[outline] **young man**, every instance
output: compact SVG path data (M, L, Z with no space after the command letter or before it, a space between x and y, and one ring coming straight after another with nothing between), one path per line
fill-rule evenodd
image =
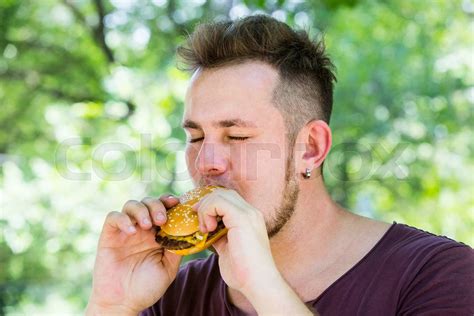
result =
M162 249L155 243L152 226L166 223L166 210L177 203L176 197L147 198L126 203L121 213L113 212L108 215L99 242L88 314L112 314L135 315L141 311L146 315L320 315L374 315L415 314L472 315L474 311L473 297L474 253L468 246L400 224L389 224L352 214L333 201L325 188L321 168L331 146L331 131L328 125L331 113L334 77L331 64L322 45L311 42L305 32L295 32L285 24L265 16L253 16L237 21L200 25L178 52L193 74L187 94L183 124L188 136L186 155L188 168L196 186L211 184L222 185L232 190L218 190L208 195L196 208L203 233L216 229L216 217L221 216L229 232L213 246L218 254L191 262L179 270L181 257Z

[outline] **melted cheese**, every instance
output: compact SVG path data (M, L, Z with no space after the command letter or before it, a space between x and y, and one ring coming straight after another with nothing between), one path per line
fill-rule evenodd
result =
M158 234L163 237L168 237L168 238L172 237L172 239L181 241L185 241L189 243L199 247L204 245L207 239L208 233L203 234L202 232L198 231L192 235L184 236L172 236L167 234L162 230L160 230Z

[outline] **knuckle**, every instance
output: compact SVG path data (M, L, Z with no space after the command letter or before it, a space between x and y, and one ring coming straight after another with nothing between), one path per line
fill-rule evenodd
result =
M126 202L122 210L122 214L123 213L131 215L135 215L135 216L140 214L147 213L147 209L145 205L142 203L138 201L134 200L130 200Z
M230 195L237 196L235 197L240 196L237 191L233 190L226 190L228 191L223 191Z
M228 193L222 190L218 190L211 193L211 194L216 197L222 198L226 198L226 196Z
M209 216L209 214L213 212L215 208L211 202L210 204L208 200L207 203L203 203L199 208L197 211L203 215L204 217Z
M166 218L167 213L165 208L164 207L162 208L155 208L151 210L151 212L155 217L159 215L163 218Z
M136 200L128 200L124 205L123 207L124 211L126 209L132 208L136 206L140 203Z
M129 205L135 205L139 203L137 200L129 200L124 204Z
M108 213L106 217L106 221L111 221L118 218L118 216L122 213L120 213L116 211L112 211Z
M203 216L205 215L205 211L201 205L199 208L194 208L195 212L199 215L197 216Z
M153 212L157 211L161 211L165 210L165 208L163 204L159 199L148 197L147 197L143 199L142 202L145 206L149 208L149 210Z
M256 210L251 210L253 211L248 212L252 220L259 220L263 219L263 214L260 212Z
M126 214L114 211L115 212L108 213L110 214L109 221L118 225L124 224L123 225L129 224L129 222L131 222L130 218Z
M164 213L166 213L166 209L163 203L159 201L158 201L152 205L152 211L158 211Z
M156 200L154 198L150 197L146 196L148 197L144 197L141 201L141 203L152 203Z

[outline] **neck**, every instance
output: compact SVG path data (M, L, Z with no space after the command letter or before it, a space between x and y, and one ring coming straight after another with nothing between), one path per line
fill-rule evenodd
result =
M270 243L273 257L276 265L283 277L297 293L304 302L317 298L321 293L367 254L388 229L390 225L385 223L373 221L351 213L345 210L332 200L325 188L322 179L318 178L300 183L300 191L294 214L278 234L271 238ZM250 314L255 314L253 308L240 292L228 288L230 299L233 304Z
M321 272L337 258L347 242L347 234L343 234L355 219L354 215L344 210L332 200L327 191L321 178L300 182L300 191L293 215L279 233L272 238L270 242L274 259L278 269L290 284L303 280L308 271ZM336 253L335 249L340 250Z

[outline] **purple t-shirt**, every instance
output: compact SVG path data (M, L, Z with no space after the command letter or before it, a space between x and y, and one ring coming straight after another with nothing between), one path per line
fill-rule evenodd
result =
M474 252L472 248L464 244L405 225L394 223L385 234L366 256L330 286L318 297L306 304L323 315L462 315L474 315ZM227 286L220 275L217 256L214 254L207 258L191 261L181 268L175 280L161 299L141 314L144 315L204 315L209 316L246 315L230 303L226 290Z

